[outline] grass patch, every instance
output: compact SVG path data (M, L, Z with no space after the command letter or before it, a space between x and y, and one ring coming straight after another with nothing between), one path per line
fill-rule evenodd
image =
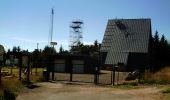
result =
M149 72L144 73L144 78L138 82L141 84L154 84L165 85L170 84L170 67L166 67L162 69L155 73Z
M143 80L139 80L139 84L155 84L157 82L153 79L141 79Z
M22 84L18 79L19 78L13 77L5 77L7 78L2 78L2 84L0 86L0 100L15 100L16 96L17 96L17 92L23 87Z
M17 91L22 87L22 83L19 81L17 77L4 77L6 78L2 78L2 82L0 90L2 90L8 88L12 90Z
M12 67L8 66L6 67L2 67L2 71L7 71L9 74L14 74L12 75L18 76L19 72L19 68L16 66ZM45 68L32 68L30 70L34 75L36 71L36 69L37 69L37 74L42 73L44 69ZM13 73L11 73L11 72L12 72Z
M161 87L161 89L160 94L161 92L160 96L160 100L170 100L170 86L166 86L168 85Z
M113 87L113 88L126 89L137 89L137 87L130 85L116 85L114 86Z
M170 100L170 94L169 93L165 93L161 95L159 100Z
M31 75L30 78L31 82L35 83L36 82L42 82L43 80L43 76L41 75Z
M165 88L163 91L162 89L162 93L170 93L170 87Z
M116 85L113 86L113 88L127 89L135 89L139 88L138 85L138 83L136 82L124 82L124 83Z
M26 75L25 77L23 73L22 76L22 81L19 81L18 77L19 71L20 70L16 67L15 66L12 70L12 75L11 73L11 69L6 67L5 68L4 66L3 71L7 71L9 74L9 76L3 77L2 78L2 84L0 86L0 100L15 100L16 97L18 92L25 86L27 86L29 88L34 88L36 87L31 84L42 81L42 70L43 70L42 68L38 68L37 72L39 73L35 74L35 73L30 74L30 82L27 82L26 77Z

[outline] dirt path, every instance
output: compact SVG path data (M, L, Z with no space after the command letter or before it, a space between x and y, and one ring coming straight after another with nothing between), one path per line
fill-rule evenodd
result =
M117 100L155 100L155 98L157 95L158 89L154 87L147 87L143 88L126 90L124 89L119 89L108 87L98 86L86 84L80 84L82 85L76 84L76 85L64 83L55 83L45 82L43 83L39 83L35 85L39 87L37 87L33 89L23 89L22 92L18 94L17 100L114 100L112 99Z

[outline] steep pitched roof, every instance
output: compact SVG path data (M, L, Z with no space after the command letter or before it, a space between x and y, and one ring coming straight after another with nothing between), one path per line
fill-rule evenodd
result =
M113 64L122 63L127 64L127 60L128 60L129 53L125 52L115 52L112 51L108 52L108 53L106 57L105 64Z
M107 25L102 43L100 51L103 52L108 52L105 63L108 64L114 64L118 62L116 61L122 61L127 62L128 57L128 53L131 52L144 53L148 53L149 39L150 39L151 31L151 20L149 19L112 19L114 20L109 20Z

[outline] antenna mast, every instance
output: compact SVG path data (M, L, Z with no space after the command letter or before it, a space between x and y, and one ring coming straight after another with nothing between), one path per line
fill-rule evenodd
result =
M50 44L52 48L53 47L54 50L54 46L57 45L57 42L54 42L53 39L53 28L54 14L54 9L52 7L51 11L50 22L50 35L49 46Z
M49 45L53 40L53 27L54 15L54 9L52 7L51 11L50 20L50 29L49 30L50 36L49 39L50 37L49 41Z

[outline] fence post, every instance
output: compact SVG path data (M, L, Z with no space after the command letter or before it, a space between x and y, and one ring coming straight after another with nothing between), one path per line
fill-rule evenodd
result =
M55 77L54 69L55 71L54 66L54 56L53 55L49 55L51 56L50 59L51 57L50 62L50 64L52 68L52 79L54 82L54 75Z
M2 82L1 81L2 81L1 78L2 77L1 72L1 65L0 67L0 86Z
M29 84L30 80L30 57L31 56L27 55L28 59L27 72L27 81Z
M19 79L21 82L22 76L21 78L22 72L22 57L21 53L18 53L18 57L19 59L18 63L19 71Z
M70 81L72 81L72 79L73 75L72 77L73 71L73 65L71 63L71 65L70 68L71 66L70 71Z
M52 74L52 80L54 80L54 69L53 67Z
M115 68L119 66L114 66L113 64L113 70L112 74L113 72L112 77L112 84L114 87L115 83L114 85L115 81Z
M112 79L113 77L113 82L112 84L114 87L115 83L114 85L115 81L115 74L116 68L120 67L118 66L114 66L113 64L113 74Z
M115 77L115 67L113 65L113 70L112 74L113 72L112 77L112 84L114 87Z
M95 67L95 71L94 78L94 82L97 86L98 82L98 67Z
M3 57L5 51L3 46L1 44L0 47L0 85L1 83L1 79L2 75L1 77L2 72L1 74L1 69L3 64L4 58L3 60L4 55Z

